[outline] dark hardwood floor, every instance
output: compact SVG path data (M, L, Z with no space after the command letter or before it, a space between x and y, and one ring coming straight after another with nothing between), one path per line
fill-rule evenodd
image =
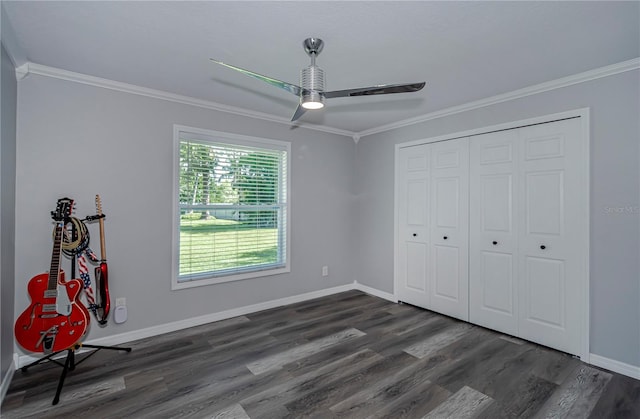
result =
M572 418L640 418L640 381L590 366L568 355L411 306L394 304L359 292L353 291L282 307L133 342L131 353L101 350L68 374L59 405L51 406L61 369L52 363L36 366L26 372L16 371L2 407L2 418L52 418L57 417L132 418L302 418L366 417L413 418L513 418L519 417Z

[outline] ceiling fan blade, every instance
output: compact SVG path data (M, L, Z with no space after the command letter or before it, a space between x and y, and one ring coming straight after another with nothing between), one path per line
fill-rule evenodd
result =
M419 91L425 86L426 82L420 82L418 83L386 85L381 85L369 87L350 89L336 91L326 92L323 94L325 98L346 97L355 96L362 96L384 94L415 92Z
M210 60L216 63L226 67L240 72L250 77L252 77L267 83L278 88L285 90L297 96L300 96L301 89L299 86L282 81L256 73L251 71L227 64L223 62L215 60L211 58Z
M306 111L306 109L299 104L291 120L291 122L295 121L301 117Z

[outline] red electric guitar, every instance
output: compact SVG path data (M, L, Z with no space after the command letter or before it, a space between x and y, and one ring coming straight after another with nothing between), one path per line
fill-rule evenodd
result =
M106 253L104 229L104 217L102 213L101 200L99 195L96 195L95 201L97 214L99 217L100 242L101 250L101 261L100 266L95 268L96 286L100 300L97 311L98 311L100 325L106 325L110 309L110 297L108 287L108 269L106 261Z
M28 282L28 293L31 299L31 304L16 320L14 331L16 339L20 346L29 351L49 354L67 349L78 343L86 332L89 325L89 313L85 306L79 301L79 296L82 290L82 281L78 279L65 281L65 274L60 268L61 249L64 225L70 214L73 206L73 201L68 198L58 199L56 210L51 213L56 223L51 263L49 272L37 275Z

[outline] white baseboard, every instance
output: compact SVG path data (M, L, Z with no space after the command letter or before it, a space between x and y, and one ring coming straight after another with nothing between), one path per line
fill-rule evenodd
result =
M620 374L628 376L632 378L640 380L640 366L635 366L618 361L598 355L591 353L589 357L589 363L595 366L601 367Z
M399 301L394 295L371 287L354 281L353 289L362 291L362 292L384 299L396 303Z
M2 379L2 381L0 385L0 405L3 403L4 399L9 387L16 368L14 368L15 364L14 360L13 365L9 366L9 367L6 374L5 375Z
M86 341L85 344L113 346L184 329L205 324L282 306L322 297L355 289L353 284L346 284L340 286L306 293L293 296L223 311L174 322L110 336ZM40 358L27 355L22 355L14 354L14 361L17 370Z

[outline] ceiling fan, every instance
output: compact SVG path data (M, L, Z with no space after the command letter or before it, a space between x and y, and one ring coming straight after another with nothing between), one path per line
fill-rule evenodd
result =
M402 84L392 84L333 91L324 91L324 71L315 64L316 58L323 49L324 43L320 38L308 38L303 41L304 49L311 59L311 65L301 70L300 86L285 82L244 69L213 59L211 61L242 73L287 91L299 97L299 103L291 121L296 121L308 110L324 108L324 100L329 98L399 93L416 92L420 90L425 86L425 82Z

